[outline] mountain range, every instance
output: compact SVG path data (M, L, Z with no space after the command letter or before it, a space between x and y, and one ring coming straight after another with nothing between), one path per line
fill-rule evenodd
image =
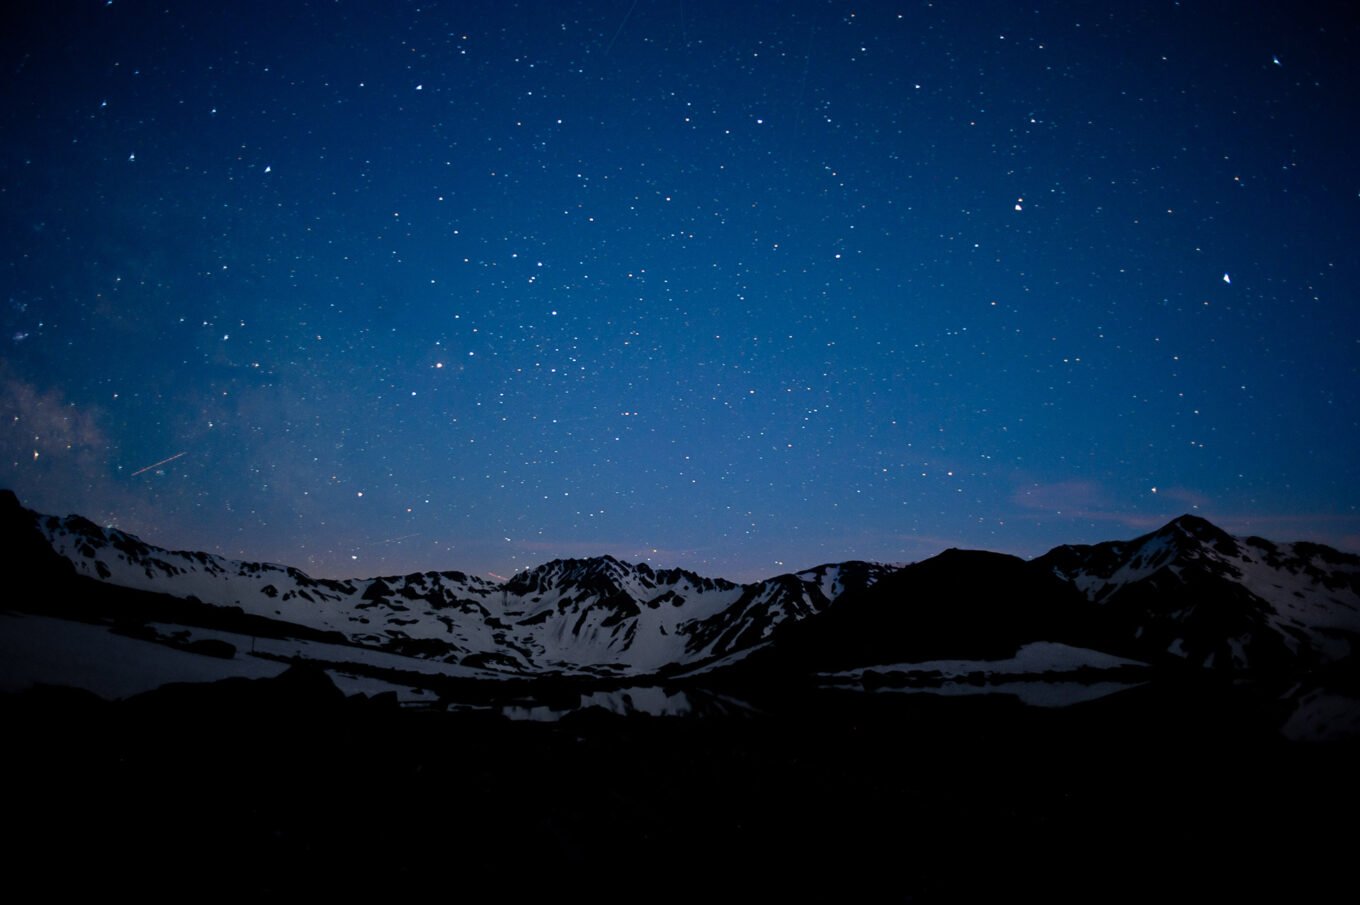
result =
M313 579L298 568L161 548L77 515L59 517L28 511L9 490L0 494L6 611L113 629L118 636L215 661L209 675L256 675L260 666L301 659L346 669L356 688L414 687L452 680L554 679L644 684L714 674L819 676L829 682L894 677L897 685L933 684L976 671L957 665L1026 662L1025 675L1087 674L1094 670L1170 667L1241 676L1300 675L1352 662L1360 639L1360 557L1319 544L1233 537L1202 518L1187 515L1132 540L1062 546L1031 560L995 553L952 549L905 567L855 561L824 565L745 584L610 558L554 560L499 582L455 571L341 580ZM33 659L42 640L23 640L17 617L3 620L13 644ZM16 664L5 679L12 690L26 681ZM105 657L92 648L87 661Z
M314 579L296 568L165 549L78 516L42 515L0 490L0 722L7 730L0 771L13 779L2 843L16 888L229 890L247 895L466 888L589 886L711 890L736 879L760 889L855 888L926 902L994 901L1042 888L1048 901L1144 901L1167 893L1325 898L1344 883L1355 836L1343 829L1360 800L1353 763L1360 740L1360 557L1319 545L1231 536L1204 519L1185 515L1139 538L1059 547L1033 559L955 549L906 566L834 563L744 584L603 557L552 561L499 582L455 571L341 580Z

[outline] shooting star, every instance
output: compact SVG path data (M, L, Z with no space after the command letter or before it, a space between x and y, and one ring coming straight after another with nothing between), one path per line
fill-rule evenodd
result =
M140 469L131 473L129 477L135 477L150 470L166 464L179 458L187 454L187 451L183 451L174 455Z

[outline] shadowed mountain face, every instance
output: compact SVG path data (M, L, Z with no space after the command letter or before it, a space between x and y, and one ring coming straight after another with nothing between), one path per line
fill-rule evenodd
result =
M1030 564L1072 585L1103 614L1103 620L1115 637L1149 659L1172 657L1210 668L1233 670L1277 670L1336 661L1351 656L1360 637L1360 558L1312 543L1278 544L1258 538L1235 539L1202 518L1182 516L1157 531L1132 540L1085 546L1060 546Z
M928 660L1001 660L1034 643L1094 650L1151 663L1170 662L1218 670L1276 672L1301 670L1348 659L1360 634L1360 558L1319 545L1233 538L1203 519L1185 516L1144 537L1087 546L1062 546L1032 561L985 551L949 550L931 559L901 568L858 562L833 564L742 585L677 569L659 570L607 557L551 561L500 583L454 571L338 581L313 579L296 568L163 549L74 515L62 518L29 512L8 492L0 500L6 542L3 553L10 609L69 616L69 600L83 601L88 616L138 623L147 636L163 637L172 625L181 647L204 640L239 646L241 639L202 635L197 629L343 645L344 658L383 657L426 674L459 677L572 675L586 677L662 676L725 667L758 651L745 670L836 671Z
M951 549L929 560L904 567L868 588L848 594L821 618L792 625L778 637L772 656L800 668L836 670L937 658L986 660L1010 657L1023 644L1038 641L1057 641L1087 648L1106 640L1090 606L1073 586L1051 574L1036 570L1019 558L997 553Z

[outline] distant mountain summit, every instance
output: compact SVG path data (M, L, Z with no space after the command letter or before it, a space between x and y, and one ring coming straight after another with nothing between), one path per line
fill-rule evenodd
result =
M1352 655L1360 639L1360 557L1312 543L1277 544L1258 537L1235 538L1203 519L1186 514L1152 533L1127 541L1058 547L1031 563L1068 583L1100 610L1110 631L1143 655L1154 659L1170 655L1207 668L1238 670L1295 668L1336 661Z

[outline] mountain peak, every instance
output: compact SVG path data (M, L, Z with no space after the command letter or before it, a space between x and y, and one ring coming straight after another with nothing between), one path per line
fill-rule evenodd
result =
M1183 530L1195 532L1209 530L1217 530L1215 526L1205 518L1189 513L1185 513L1170 521L1165 528L1174 526Z
M1237 541L1230 534L1202 517L1184 513L1147 537L1151 539L1164 539L1183 543L1187 541L1209 546L1221 553L1229 555L1235 554L1238 549Z
M510 593L534 593L565 584L590 586L600 590L622 590L624 585L636 582L646 587L654 586L652 569L645 564L634 565L607 554L596 557L557 559L515 574L503 586Z

